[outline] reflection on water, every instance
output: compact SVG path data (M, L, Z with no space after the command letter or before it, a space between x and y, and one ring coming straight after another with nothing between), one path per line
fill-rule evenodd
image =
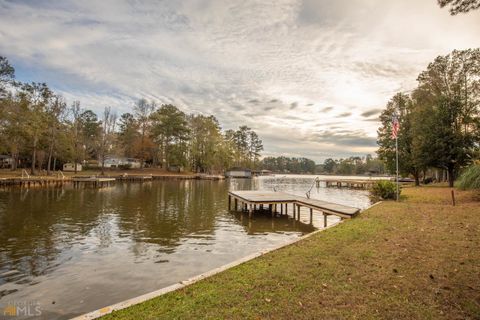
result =
M276 189L302 195L310 186L314 177L290 177L264 177L248 180L207 181L187 180L157 181L142 183L118 183L111 187L101 189L85 188L8 189L0 192L0 308L12 301L34 300L40 303L43 315L47 318L66 318L130 298L180 281L263 249L272 247L312 231L322 223L314 220L314 226L292 220L285 216L272 219L270 215L260 214L249 220L245 214L227 212L227 189ZM319 188L313 188L311 197L362 207L369 205L365 192Z

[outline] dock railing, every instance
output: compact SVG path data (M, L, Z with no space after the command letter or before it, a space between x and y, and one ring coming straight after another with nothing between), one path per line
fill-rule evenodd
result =
M310 198L311 190L312 190L314 186L319 184L320 180L320 178L318 177L316 177L313 182L311 186L307 192L306 191L306 196L309 200Z

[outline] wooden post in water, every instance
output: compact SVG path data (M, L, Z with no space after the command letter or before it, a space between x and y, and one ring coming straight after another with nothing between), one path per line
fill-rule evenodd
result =
M238 201L236 197L234 200L234 208L236 212L238 209Z
M324 228L328 227L327 226L327 214L323 213L324 223Z
M314 209L310 208L310 224L313 224L313 210Z
M286 203L285 206L285 215L289 216L288 215L288 203Z
M252 211L253 207L252 209L252 204L250 204L249 207L249 218L253 217L252 216L253 210Z
M301 221L300 220L301 207L299 204L297 208L298 209L297 216L297 220Z
M231 209L231 197L229 194L228 199L228 208L230 212Z

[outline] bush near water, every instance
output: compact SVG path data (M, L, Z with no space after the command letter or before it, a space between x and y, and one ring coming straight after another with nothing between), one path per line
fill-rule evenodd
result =
M394 182L390 181L383 180L375 183L370 190L370 198L374 201L387 200L392 199L396 199L396 185ZM401 190L399 188L399 194Z
M460 177L458 181L458 187L463 190L468 190L479 189L480 191L480 163L477 163L472 165L465 170Z

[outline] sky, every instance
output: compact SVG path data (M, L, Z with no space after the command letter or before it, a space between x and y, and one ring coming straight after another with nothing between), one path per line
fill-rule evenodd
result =
M79 100L83 108L91 109L100 114L104 107L111 106L118 115L131 111L136 100L143 98L161 103L173 103L186 113L215 114L224 129L233 129L241 125L248 125L260 135L264 144L264 156L304 156L320 162L329 157L337 158L375 153L379 113L393 95L398 91L408 92L416 86L416 77L437 55L447 55L451 50L480 47L480 10L451 17L447 9L440 9L435 0L274 0L212 1L208 0L174 1L133 1L110 0L94 1L0 0L0 55L6 56L15 67L17 80L45 82L69 101Z

